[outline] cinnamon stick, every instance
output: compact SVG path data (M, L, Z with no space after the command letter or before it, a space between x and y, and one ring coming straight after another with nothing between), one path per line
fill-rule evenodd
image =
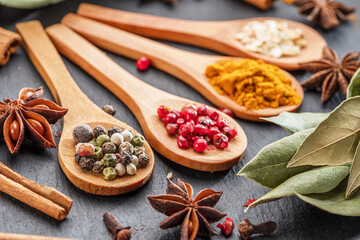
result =
M274 0L244 0L244 1L253 5L256 7L257 7L263 10L268 10L271 6L272 8L272 6L274 2Z
M25 178L19 174L15 172L0 162L0 191L4 192L11 196L44 213L58 220L64 220L68 214L71 208L72 204L72 200L65 195L59 192L53 188L36 183L30 180Z
M0 232L0 240L70 240L72 239L64 238L59 238L43 236L27 235L21 234L3 233ZM75 240L74 238L73 240Z
M20 35L11 31L5 29L0 27L0 66L2 66L6 64L9 60L12 53L13 53L18 49L21 39Z

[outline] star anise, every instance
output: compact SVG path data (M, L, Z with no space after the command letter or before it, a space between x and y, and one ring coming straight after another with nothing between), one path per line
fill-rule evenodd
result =
M324 29L328 30L338 26L341 22L346 21L350 19L350 15L355 11L355 8L346 6L342 3L331 0L294 0L293 4L297 6L300 13L308 15L307 19L310 23L316 25L320 25Z
M360 52L353 52L346 54L341 60L338 64L338 57L335 51L328 47L323 48L323 57L321 60L313 61L305 63L301 63L300 66L303 70L314 73L309 79L302 83L303 88L316 88L322 86L322 94L321 99L322 103L323 103L330 99L335 93L339 87L343 94L346 94L347 89L350 81L352 77L360 66L359 55L360 57Z
M222 192L216 192L210 189L205 189L199 192L197 196L193 199L193 188L187 183L185 183L179 179L177 185L173 183L170 179L167 179L166 195L148 196L149 202L154 209L170 217L160 223L159 228L166 229L181 225L181 240L193 240L197 235L209 237L218 234L210 225L210 223L217 222L227 215L213 208L221 197Z
M40 98L43 96L43 90L41 87L36 89L28 88L23 88L18 95L17 100L4 99L4 102L0 101L0 140L4 139L9 151L13 154L18 153L25 136L39 146L45 148L56 147L51 128L49 123L54 123L61 118L67 113L67 109L61 107L49 100Z

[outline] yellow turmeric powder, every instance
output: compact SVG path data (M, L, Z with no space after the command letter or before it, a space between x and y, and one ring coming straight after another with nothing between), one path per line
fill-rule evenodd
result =
M232 99L238 104L245 107L247 109L253 110L265 108L275 108L288 105L297 105L301 103L301 97L291 85L291 80L282 72L280 68L274 65L268 64L261 60L245 59L241 61L222 61L218 63L207 66L205 73L214 89L220 94L228 95Z

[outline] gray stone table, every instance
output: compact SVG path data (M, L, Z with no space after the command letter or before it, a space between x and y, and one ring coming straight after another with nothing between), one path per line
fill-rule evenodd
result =
M236 173L266 145L287 135L285 130L268 123L256 123L237 119L248 136L249 144L242 162L228 171L213 173L207 173L196 171L177 165L156 153L156 163L154 173L149 183L137 191L120 196L106 197L91 195L76 188L65 176L57 160L57 149L38 149L29 144L23 145L21 153L12 157L4 144L0 144L0 161L26 177L41 184L51 186L74 199L73 207L65 221L59 222L0 192L0 232L32 234L85 239L110 239L102 220L103 213L109 211L116 215L124 225L130 225L133 229L133 239L179 239L179 228L163 231L156 226L166 217L151 208L146 198L147 194L164 194L166 183L165 179L168 172L191 184L196 193L206 187L225 192L216 207L234 220L236 225L245 217L241 204L249 198L258 198L269 190L248 179L236 176ZM360 218L343 217L327 213L309 205L294 197L262 205L250 210L245 216L256 223L271 220L278 222L279 227L276 233L269 237L258 236L253 239L360 239ZM184 19L205 20L228 20L264 16L280 17L306 23L305 17L298 14L295 8L279 2L271 11L263 12L239 0L180 0L176 6L167 5L159 1L141 3L137 0L118 0L98 1L92 0L91 2L115 8L131 11ZM19 88L45 86L45 98L54 99L42 79L33 66L23 49L19 49L6 67L0 67L0 98L16 98ZM115 105L118 110L115 117L142 131L134 116L123 103L83 71L65 58L64 60L71 74L84 93L100 107L109 103ZM68 0L60 4L37 10L18 10L0 7L0 26L13 30L15 23L36 19L40 20L45 27L59 22L66 13L75 12L80 1ZM176 95L201 102L210 103L194 90L174 77L153 68L145 72L137 71L134 61L109 53L107 54L127 70L149 84ZM324 31L317 29L326 39L331 47L335 48L340 56L350 51L359 50L360 28L354 27L352 23L346 23L331 31ZM320 92L306 92L300 112L327 112L332 110L345 98L340 94L324 105L320 104ZM217 54L206 50L174 43L166 43L173 46L191 51L210 54ZM293 73L300 82L304 80L310 75L301 71ZM350 5L360 8L359 0L342 0ZM240 236L236 228L230 239L239 239ZM225 239L221 234L212 239Z

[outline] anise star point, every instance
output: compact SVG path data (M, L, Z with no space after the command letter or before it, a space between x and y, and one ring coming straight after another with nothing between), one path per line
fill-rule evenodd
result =
M213 208L221 197L222 192L217 192L210 189L205 189L199 192L197 196L193 198L193 190L190 184L182 182L179 178L177 184L175 184L169 179L167 179L166 195L148 196L148 199L152 207L159 212L163 213L169 217L160 223L159 228L166 229L181 225L181 240L193 240L197 235L210 237L218 233L211 227L210 223L217 222L227 215Z

